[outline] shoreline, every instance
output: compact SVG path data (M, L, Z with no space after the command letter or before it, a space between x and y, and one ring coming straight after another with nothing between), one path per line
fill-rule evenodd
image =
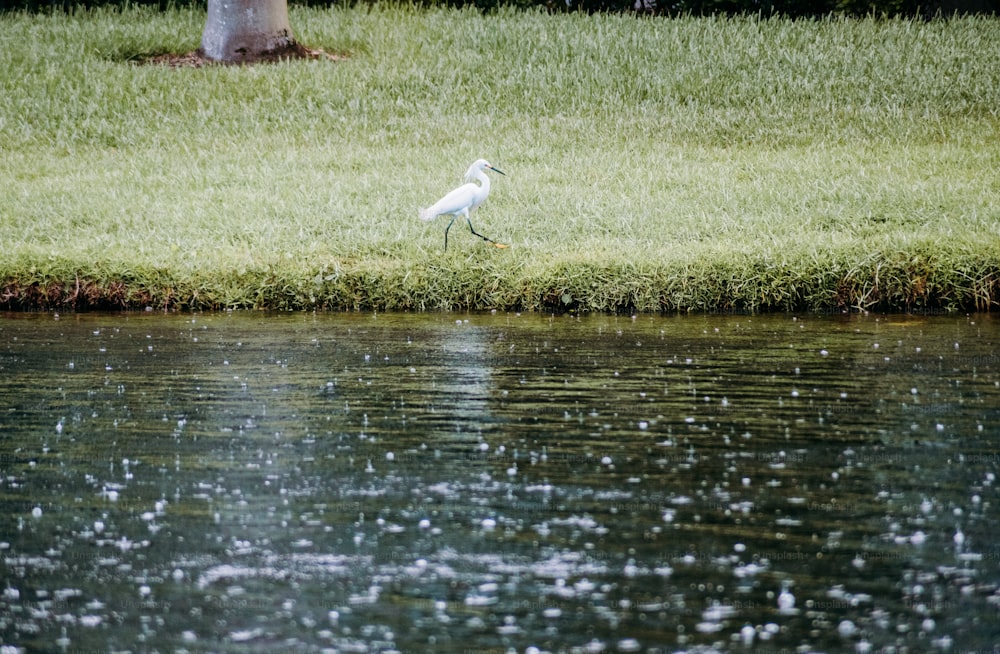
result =
M9 275L0 277L0 308L10 311L73 310L208 310L431 311L435 310L630 313L704 313L833 312L948 313L992 311L1000 302L1000 261L980 252L928 260L901 250L892 257L866 254L862 260L840 259L832 268L783 266L757 261L694 260L654 265L635 263L556 262L554 266L518 265L513 258L485 257L471 276L465 262L476 257L474 252L432 264L370 260L329 270L285 271L272 267L227 274L205 271L186 277L160 269L125 277L79 270L62 274L36 270L26 282Z

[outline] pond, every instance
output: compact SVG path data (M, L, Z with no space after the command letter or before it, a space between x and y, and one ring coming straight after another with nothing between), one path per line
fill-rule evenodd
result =
M499 652L851 651L864 652L992 651L1000 645L1000 322L992 316L812 316L583 317L503 314L222 314L8 315L0 318L0 638L4 651Z

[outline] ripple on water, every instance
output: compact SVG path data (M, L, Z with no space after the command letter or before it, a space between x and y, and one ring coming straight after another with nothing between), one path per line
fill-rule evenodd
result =
M996 628L979 619L1000 609L994 420L1000 392L992 319L970 318L902 327L870 318L709 317L656 320L468 316L459 326L432 316L163 317L163 323L85 315L48 333L38 319L9 319L0 324L18 357L5 362L0 392L17 404L0 418L7 444L0 479L0 550L5 580L0 595L4 641L96 649L214 649L282 643L305 650L420 651L432 640L523 651L633 651L663 647L692 651L750 648L877 651L904 642L915 651L968 648L996 640Z

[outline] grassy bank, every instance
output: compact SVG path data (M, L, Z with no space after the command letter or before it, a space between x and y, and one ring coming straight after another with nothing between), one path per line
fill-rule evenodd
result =
M505 12L485 16L469 11L374 8L291 11L296 36L307 45L347 55L343 61L307 61L249 68L136 66L136 58L197 48L205 15L193 10L0 15L5 42L0 60L0 307L376 308L381 309L491 308L668 311L874 308L899 310L988 309L1000 298L1000 22L986 18L928 22L668 19ZM423 224L415 214L455 185L472 159L485 157L506 172L474 219L477 230L513 247L496 251L456 224L448 251L442 253L444 220Z

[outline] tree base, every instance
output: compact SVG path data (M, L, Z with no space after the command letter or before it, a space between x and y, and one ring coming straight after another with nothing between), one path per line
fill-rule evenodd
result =
M196 68L208 65L249 65L261 63L275 63L283 61L308 59L315 60L323 59L333 61L344 60L346 56L328 53L322 49L312 49L293 41L286 47L276 50L246 56L238 61L230 62L221 62L207 58L201 49L182 54L168 53L152 56L138 61L142 64L160 65L176 68Z

